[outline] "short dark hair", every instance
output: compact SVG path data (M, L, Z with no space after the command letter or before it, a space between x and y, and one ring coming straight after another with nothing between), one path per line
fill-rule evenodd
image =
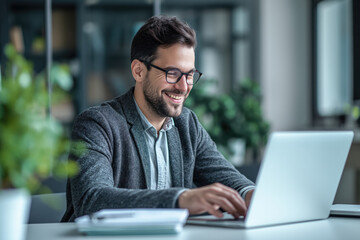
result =
M141 27L134 37L132 42L131 49L131 62L136 59L144 61L151 62L156 58L156 54L158 47L169 47L174 44L178 43L183 44L190 47L196 47L196 34L194 30L186 23L179 20L175 17L161 16L153 16L147 20L145 24Z

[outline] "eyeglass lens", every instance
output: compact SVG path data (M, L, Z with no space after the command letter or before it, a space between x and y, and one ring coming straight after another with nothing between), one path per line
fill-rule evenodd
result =
M175 69L167 72L167 81L170 83L175 83L179 81L181 79L182 75L186 75L187 82L188 84L192 84L196 83L199 79L200 77L200 73L197 71L193 71L189 73L183 73L180 71L176 69Z

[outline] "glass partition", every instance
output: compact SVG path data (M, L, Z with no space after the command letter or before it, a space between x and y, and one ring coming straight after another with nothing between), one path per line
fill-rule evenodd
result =
M138 0L134 1L85 1L82 11L81 48L82 59L81 64L82 80L84 91L84 101L81 108L98 104L121 94L135 84L130 71L130 49L132 37L140 27L155 11L165 15L175 16L187 22L196 30L198 39L198 46L196 50L196 67L204 73L202 81L215 80L216 84L208 91L219 92L228 92L237 83L246 78L257 80L257 71L254 61L256 61L257 29L257 23L255 14L257 7L257 1L249 0L228 0L224 1L206 0L191 1L187 0L179 1L172 0L154 1Z

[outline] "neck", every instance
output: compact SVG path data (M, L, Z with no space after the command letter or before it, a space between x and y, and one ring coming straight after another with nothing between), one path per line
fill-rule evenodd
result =
M134 97L137 104L141 111L149 122L154 126L157 131L158 132L159 132L163 125L165 121L166 117L159 116L149 105L146 101L143 95L139 93L135 87L134 93Z

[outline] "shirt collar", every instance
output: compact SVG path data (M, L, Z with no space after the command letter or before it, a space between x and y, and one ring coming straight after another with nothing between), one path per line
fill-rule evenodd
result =
M146 131L151 128L155 128L148 120L143 113L139 107L133 95L133 99L138 113L139 113L144 130ZM174 121L172 117L166 117L166 118L163 125L161 129L162 129L165 131L167 131L171 129L174 125Z

